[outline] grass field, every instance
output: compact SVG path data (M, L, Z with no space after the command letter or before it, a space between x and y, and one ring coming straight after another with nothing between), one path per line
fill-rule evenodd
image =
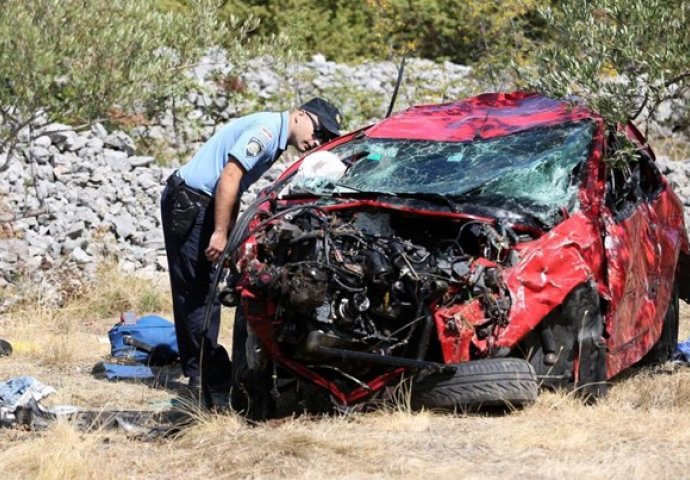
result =
M690 367L668 367L655 370L635 370L612 382L608 397L591 407L566 394L543 392L535 405L503 416L411 413L403 406L368 413L326 417L300 417L251 426L232 414L198 413L198 421L174 437L147 442L134 440L121 431L106 430L84 433L68 423L58 423L41 432L0 429L0 479L141 478L152 479L183 478L595 478L688 478L690 470ZM93 365L107 356L110 346L102 339L117 318L114 311L96 306L105 295L120 308L133 308L137 305L158 306L163 316L169 316L165 283L112 278L106 292L95 289L61 310L46 310L29 305L0 319L0 336L12 342L16 350L11 357L0 357L0 381L19 375L32 375L58 391L44 401L48 405L71 404L90 409L162 409L180 395L178 378L172 377L156 388L141 382L109 382L91 375ZM690 336L690 307L681 302L681 339ZM220 342L230 345L230 315L225 315Z

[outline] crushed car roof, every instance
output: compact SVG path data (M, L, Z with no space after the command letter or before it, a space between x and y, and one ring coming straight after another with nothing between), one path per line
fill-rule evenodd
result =
M407 139L441 141L467 141L492 138L533 128L586 119L594 119L601 120L599 116L577 101L555 100L537 93L521 92L511 93L488 93L457 102L435 105L427 105L415 106L396 114L376 125L366 132L368 137L379 138Z

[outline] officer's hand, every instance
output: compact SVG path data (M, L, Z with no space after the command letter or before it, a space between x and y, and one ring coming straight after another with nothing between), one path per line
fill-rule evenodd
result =
M215 230L210 239L209 245L205 251L205 254L208 260L212 262L217 262L220 258L225 248L227 241L227 236L222 232L215 232Z

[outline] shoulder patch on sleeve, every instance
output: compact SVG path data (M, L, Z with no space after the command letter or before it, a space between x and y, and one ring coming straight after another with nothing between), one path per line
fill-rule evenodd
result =
M250 157L254 157L262 153L265 148L263 142L259 138L255 137L251 137L247 144L246 149L246 155Z

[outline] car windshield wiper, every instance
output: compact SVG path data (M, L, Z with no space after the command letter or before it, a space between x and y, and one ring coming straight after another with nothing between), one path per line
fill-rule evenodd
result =
M380 192L374 192L366 191L356 187L353 187L344 183L336 182L330 182L335 188L339 187L350 190L348 191L339 191L334 188L329 194L341 194L360 193L377 194Z
M476 195L476 194L480 193L484 190L485 186L484 184L480 184L480 185L475 186L468 189L457 194L453 194L451 198L459 199L463 197L467 197Z
M363 193L371 195L377 195L379 192L368 192L337 182L328 182L319 190L315 190L307 187L299 186L295 186L291 187L290 192L281 196L281 199L290 199L316 197L327 197L345 195L350 195L354 193ZM348 191L337 190L337 187L350 190Z
M504 201L501 206L491 204L489 199L480 197L468 198L464 194L460 197L450 196L455 202L458 209L464 212L472 213L515 222L543 230L550 228L543 219L531 212L525 208L515 208L520 206L514 204L506 206Z
M416 199L430 201L437 203L441 203L449 207L452 213L459 213L458 204L450 197L444 194L429 192L407 192L403 193L397 193L383 194L395 197Z
M324 195L308 189L295 189L290 191L290 193L284 194L279 197L281 200L298 199L320 197Z

